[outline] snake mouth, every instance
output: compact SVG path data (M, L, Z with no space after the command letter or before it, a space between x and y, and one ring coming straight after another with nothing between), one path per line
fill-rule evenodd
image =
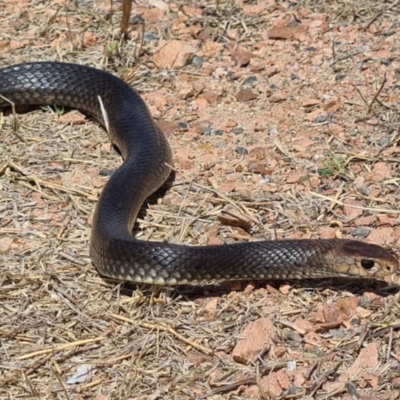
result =
M373 278L379 278L395 274L399 268L399 263L394 257L390 259L366 259L364 258L356 259L356 268L360 276Z
M346 262L336 265L336 269L339 275L343 277L352 277L375 278L381 278L393 274L397 271L399 267L397 262L389 262L387 263L383 261L369 260L374 262L373 267L371 263L368 268L363 267L365 259L357 259L350 263Z
M384 248L377 245L353 240L343 241L341 248L344 254L355 262L355 265L349 267L348 273L358 275L363 277L378 278L394 274L399 270L399 262L395 256L389 251Z
M376 277L382 277L395 274L399 269L399 264L396 259L391 263L387 263L386 265L380 266L382 267L377 269L379 270L371 275L371 276Z

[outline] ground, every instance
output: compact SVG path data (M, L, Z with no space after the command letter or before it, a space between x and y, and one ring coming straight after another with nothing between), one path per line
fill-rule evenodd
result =
M173 149L176 177L165 192L146 204L134 232L143 240L162 240L193 245L218 244L261 239L347 237L378 244L400 253L399 139L400 10L399 1L232 1L165 2L161 0L133 2L131 23L124 38L120 36L121 2L5 0L0 2L0 67L27 61L53 60L74 62L108 70L130 82L144 98L159 126L163 129ZM100 126L76 112L50 107L18 111L17 131L10 111L0 117L0 399L288 399L391 399L400 398L400 320L398 278L275 282L244 282L160 290L103 280L91 264L88 252L92 216L99 193L111 173L121 163Z

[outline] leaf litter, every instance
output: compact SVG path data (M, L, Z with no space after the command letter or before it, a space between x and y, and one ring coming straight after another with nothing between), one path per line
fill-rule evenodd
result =
M131 21L125 40L119 38L120 3L106 1L82 2L22 0L0 2L0 30L1 66L28 61L53 60L75 62L109 70L128 81L140 92L173 147L176 176L164 194L148 200L135 228L135 235L144 240L163 240L194 245L218 244L266 238L353 237L399 250L399 112L399 2L310 1L290 2L264 1L134 2ZM18 398L117 399L237 399L242 398L393 399L400 396L399 294L397 276L378 282L323 280L312 282L244 282L175 289L154 289L101 279L89 261L88 246L92 216L99 192L119 162L103 130L96 123L58 107L20 111L15 121L11 113L1 114L0 183L0 292L1 298L0 399ZM73 382L84 368L83 382Z

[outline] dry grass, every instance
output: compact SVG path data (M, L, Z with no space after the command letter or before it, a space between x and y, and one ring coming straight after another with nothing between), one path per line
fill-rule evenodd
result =
M88 254L90 224L99 191L120 162L111 149L104 131L90 121L82 125L59 124L55 108L20 114L17 134L13 132L11 115L0 117L0 309L0 399L242 399L247 398L398 399L400 382L399 299L397 280L384 282L332 281L251 284L234 284L175 290L156 290L103 281L92 267ZM262 15L248 16L230 2L200 2L204 14L188 18L183 24L172 23L183 13L172 12L170 17L144 27L160 39L189 38L183 27L197 24L211 32L222 53L204 60L216 74L189 65L181 71L158 71L151 62L157 42L141 41L142 26L134 26L126 42L118 38L121 4L114 2L111 16L108 2L32 2L0 3L0 46L4 45L0 66L32 60L62 60L104 68L125 77L142 93L161 122L187 122L190 130L167 132L175 155L177 176L166 195L151 202L138 220L137 235L144 240L166 240L177 243L204 244L261 238L350 236L356 227L371 231L367 239L399 250L398 100L399 10L398 1L299 1L314 12L327 13L336 35L350 23L356 33L354 37L335 39L335 46L322 35L300 41L269 41L265 32L284 14L304 19L292 2L268 7ZM272 348L245 366L232 360L231 353L245 327L261 317L269 318L277 329ZM232 66L227 29L238 29L239 44L257 54L255 64L278 65L279 73L273 76ZM334 111L335 131L330 120L317 123L308 120L301 102L328 94L338 99L341 108ZM213 93L222 93L219 105L196 109L194 101L181 98L182 82L200 82ZM317 318L341 299L358 300L356 313L337 326L325 324ZM343 375L363 351L376 345L378 362L344 385ZM233 95L250 74L258 77L258 100L250 104L237 102ZM252 231L221 225L218 219L221 210L252 222ZM67 382L83 364L91 370L84 382L72 384ZM287 376L291 384L277 396L274 391L278 377ZM286 100L272 103L267 88L278 87ZM207 126L224 131L222 136L198 134L198 128ZM239 78L231 82L218 74L218 69L235 71ZM226 125L234 119L244 131L234 134ZM263 175L252 172L249 160L268 171ZM382 178L360 183L357 177L382 174ZM316 58L311 58L308 39L315 40ZM389 48L390 57L374 56L376 51ZM375 38L368 34L373 23L380 29ZM244 146L250 154L242 156L234 149ZM256 157L261 146L266 159ZM394 37L393 49L384 39ZM260 380L270 376L270 387ZM295 43L301 43L301 51L296 53ZM290 73L300 75L300 85ZM358 218L365 218L365 223L357 225Z

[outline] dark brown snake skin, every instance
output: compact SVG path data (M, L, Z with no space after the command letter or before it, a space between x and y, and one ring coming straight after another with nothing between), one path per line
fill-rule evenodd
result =
M112 143L118 147L124 159L123 163L110 179L101 194L94 217L90 246L90 253L93 263L101 274L111 277L157 285L170 285L230 280L305 278L354 276L359 277L381 277L398 271L398 261L391 253L379 246L351 240L293 240L246 242L222 246L195 247L165 243L136 240L131 233L138 212L145 199L162 185L170 174L170 169L166 164L172 164L171 152L165 136L157 128L143 100L131 87L115 76L100 70L73 64L47 62L16 65L0 70L0 94L15 104L54 104L78 109L90 115L107 127ZM104 122L100 102L105 106L108 123ZM0 109L10 105L6 100L0 98Z

